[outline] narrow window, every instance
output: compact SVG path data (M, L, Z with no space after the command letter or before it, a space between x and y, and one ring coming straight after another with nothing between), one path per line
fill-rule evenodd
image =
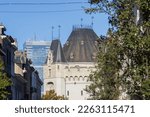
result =
M78 81L80 81L80 78L78 76Z
M67 96L69 96L69 91L67 91Z
M49 69L49 77L51 77L51 69Z
M59 69L59 65L58 64L57 69Z
M81 89L81 96L83 96L83 91Z

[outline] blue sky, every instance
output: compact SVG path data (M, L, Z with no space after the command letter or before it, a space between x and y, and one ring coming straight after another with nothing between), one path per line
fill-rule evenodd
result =
M36 40L51 40L52 38L52 26L54 26L54 37L58 38L58 25L61 25L60 38L60 39L63 45L72 31L72 26L75 25L80 25L81 23L81 18L83 18L83 25L90 25L92 21L90 17L94 16L94 20L93 18L94 23L93 28L95 32L96 32L98 36L103 35L105 35L109 26L107 17L104 13L90 14L86 14L83 10L79 10L77 9L82 9L82 7L90 7L90 4L82 3L80 4L76 4L46 5L0 5L0 22L2 22L5 26L7 30L6 33L7 34L17 39L18 43L19 49L22 49L23 45L23 43L27 40L34 40L36 36ZM86 2L89 0L0 0L0 3L47 3L45 2L52 3L56 3L77 2ZM79 11L65 12L50 12L53 11L65 11L68 10L77 10Z

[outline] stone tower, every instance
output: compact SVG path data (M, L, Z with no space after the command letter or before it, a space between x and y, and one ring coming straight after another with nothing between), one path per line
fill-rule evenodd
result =
M53 40L50 49L45 66L45 75L44 86L45 92L51 89L54 89L58 95L63 95L69 99L81 100L86 99L90 96L84 90L90 83L88 79L90 73L95 70L95 66L96 56L98 49L98 44L97 40L99 40L98 36L96 34L91 27L87 27L83 26L81 27L73 27L73 29L63 48L62 49L61 44L59 40Z

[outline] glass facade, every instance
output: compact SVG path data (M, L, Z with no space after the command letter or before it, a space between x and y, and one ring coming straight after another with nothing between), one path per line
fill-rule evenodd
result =
M51 42L49 41L26 41L24 44L24 49L27 53L27 56L30 60L31 58L32 64L37 71L38 71L40 79L43 81L43 66L46 60L48 52L49 51ZM43 92L43 86L42 88L42 94Z

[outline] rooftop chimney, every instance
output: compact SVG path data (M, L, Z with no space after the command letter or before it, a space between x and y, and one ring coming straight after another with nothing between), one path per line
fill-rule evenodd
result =
M6 28L5 27L1 22L0 27L0 35L5 35L4 32L5 30L6 32Z

